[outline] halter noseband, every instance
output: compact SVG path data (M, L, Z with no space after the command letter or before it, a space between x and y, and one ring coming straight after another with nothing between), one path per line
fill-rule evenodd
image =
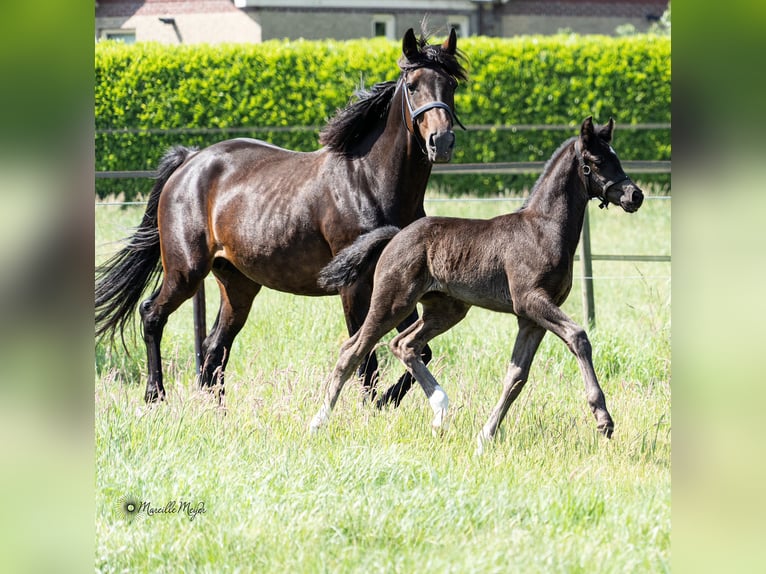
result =
M601 178L597 178L592 172L590 166L585 163L582 153L580 140L575 141L575 151L581 170L586 191L589 198L597 198L601 200L598 208L608 208L608 204L607 193L610 188L617 184L629 179L623 172L622 176L615 180L606 180ZM595 181L601 189L600 193L594 195L591 190L591 180Z
M399 85L403 92L402 105L402 119L408 131L413 134L425 153L421 139L418 135L415 126L415 120L427 111L431 109L437 108L445 110L450 117L453 123L459 125L463 130L467 130L456 115L455 111L446 103L439 101L433 101L425 104L414 110L409 97L409 91L405 83L406 71L400 76ZM408 123L406 117L405 109L409 112L412 128Z

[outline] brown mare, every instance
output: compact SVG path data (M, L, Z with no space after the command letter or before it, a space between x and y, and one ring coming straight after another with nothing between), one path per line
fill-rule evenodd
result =
M532 361L546 330L560 337L576 357L585 383L587 399L600 431L610 438L614 425L594 371L590 343L585 331L560 310L572 287L573 261L589 199L600 198L602 207L613 202L627 212L634 212L642 205L643 193L625 174L611 144L614 122L595 128L590 117L583 122L579 135L564 142L548 161L528 200L519 211L487 220L434 217L422 218L403 229L383 228L361 236L352 246L341 252L319 276L322 284L336 288L354 283L361 269L378 257L369 312L361 328L343 344L322 407L311 422L312 432L327 423L345 381L363 358L384 335L422 304L422 317L393 339L389 346L422 386L436 415L431 425L438 430L444 425L448 398L424 363L420 354L428 341L460 322L473 305L518 316L519 329L500 400L478 436L479 450L494 437L508 409L526 382Z
M354 333L362 323L369 307L372 271L356 285L329 290L316 284L319 271L338 253L360 235L390 224L401 228L424 215L423 199L433 162L449 162L453 149L454 93L459 80L467 79L454 29L442 45L429 45L425 33L419 40L410 28L403 38L399 80L377 84L357 102L338 112L319 135L323 148L309 153L294 152L252 139L230 139L198 151L180 147L172 148L161 161L141 224L122 250L97 269L95 299L97 336L123 333L146 289L163 278L158 288L139 306L148 361L147 402L162 400L165 395L161 369L160 340L169 315L194 293L211 270L220 287L221 303L215 323L204 342L200 385L222 393L224 373L232 343L246 321L255 295L264 287L301 295L316 296L340 293L349 333ZM364 367L364 386L373 394L378 366L373 354ZM417 318L403 317L403 330Z

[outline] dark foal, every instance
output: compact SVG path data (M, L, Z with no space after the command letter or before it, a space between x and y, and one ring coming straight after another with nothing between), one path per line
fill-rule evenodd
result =
M546 330L561 338L576 357L585 382L587 399L600 431L609 437L615 428L594 370L590 343L584 330L560 310L572 287L573 263L588 201L593 198L620 206L627 212L634 212L642 205L643 193L625 174L611 144L614 122L596 128L588 117L581 126L580 135L564 142L548 162L525 205L518 211L488 220L435 217L422 218L403 229L383 228L359 238L353 245L340 253L322 272L319 280L332 287L355 283L358 271L378 256L370 310L360 330L343 344L322 407L310 424L313 431L326 424L345 381L375 344L414 310L419 301L422 305L422 317L392 340L390 347L424 389L435 414L432 425L437 430L443 426L448 404L448 398L420 357L426 342L457 324L473 305L518 316L519 330L500 399L478 437L480 451L485 443L493 439L507 411L526 382L532 361Z
M454 29L441 45L432 45L409 29L404 37L399 80L377 84L358 101L339 111L319 136L322 148L310 153L293 152L257 140L240 138L217 143L199 151L177 147L162 159L141 225L125 247L97 270L95 298L97 336L123 333L146 289L161 279L159 287L139 306L148 361L147 402L162 400L165 394L161 369L160 340L169 315L196 292L204 277L212 271L220 287L221 300L218 316L203 345L204 360L199 384L223 393L224 371L235 338L245 323L256 295L262 287L308 296L340 294L349 333L356 332L368 311L372 274L350 286L327 290L316 283L319 271L340 251L361 235L385 225L404 226L425 215L423 198L433 163L450 161L453 149L454 93L459 81L466 79ZM373 353L362 367L365 387L374 394L377 363ZM403 330L418 317L403 317ZM398 383L408 386L409 372ZM397 398L387 393L383 401Z

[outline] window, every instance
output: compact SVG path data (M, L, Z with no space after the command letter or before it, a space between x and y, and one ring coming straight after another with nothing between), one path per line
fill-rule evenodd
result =
M469 24L470 21L468 16L462 15L453 15L447 17L447 26L448 30L454 28L458 37L463 38L468 37L470 33Z
M395 19L394 15L382 15L378 14L373 16L372 23L372 36L377 37L381 36L390 39L396 39L395 26Z
M128 44L132 44L136 42L136 37L135 30L119 29L102 29L99 38L103 40L108 40L119 41Z

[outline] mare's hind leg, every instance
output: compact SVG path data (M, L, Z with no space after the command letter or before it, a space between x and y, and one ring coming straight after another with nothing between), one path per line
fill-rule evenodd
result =
M139 312L142 318L143 338L146 346L147 358L148 379L145 394L145 401L149 403L164 400L165 396L162 371L160 345L163 332L169 316L175 310L186 300L194 295L199 284L207 273L206 269L202 271L190 271L186 274L176 273L164 273L161 287L139 306Z
M448 397L425 365L422 352L428 341L445 332L464 318L471 306L442 294L429 294L422 300L423 308L423 316L392 340L390 346L393 352L405 365L422 387L434 412L432 427L436 432L444 426L448 403Z
M377 408L381 409L389 403L393 402L394 407L398 407L401 401L411 387L415 379L409 371L406 371L397 382L386 390L376 403ZM419 316L415 309L404 321L397 326L398 333L402 333L418 321ZM422 348L421 357L425 366L429 363L432 357L430 346L426 345Z
M213 266L213 272L218 282L221 300L218 314L213 327L203 343L203 362L199 376L200 388L208 388L216 393L220 400L224 392L224 371L229 359L231 347L235 338L246 322L255 297L261 288L259 284L254 283L227 261L222 259L215 259Z
M597 427L607 438L611 437L614 427L614 423L607 409L604 395L596 376L592 360L592 347L584 329L567 316L561 309L548 299L538 297L528 302L524 306L525 314L539 324L554 333L564 341L572 353L576 356L585 384L587 400L597 422Z
M518 318L519 330L513 349L511 362L506 375L501 396L489 418L477 437L478 443L477 452L481 453L486 443L494 439L495 435L509 408L519 394L527 380L532 361L545 333L545 329L525 318Z

